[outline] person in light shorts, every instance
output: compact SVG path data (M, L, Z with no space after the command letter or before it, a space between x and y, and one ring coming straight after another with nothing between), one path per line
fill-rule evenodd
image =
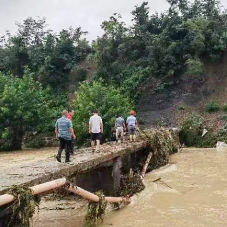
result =
M117 117L115 122L116 136L116 141L119 142L123 142L123 138L125 127L125 122L122 116L122 114L120 114L119 113L118 118ZM119 137L120 135L120 139Z

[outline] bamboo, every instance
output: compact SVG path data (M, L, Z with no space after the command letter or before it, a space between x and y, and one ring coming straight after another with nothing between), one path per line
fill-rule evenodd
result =
M95 202L99 202L99 197L93 193L87 191L77 186L73 186L72 184L69 184L67 188L67 190L76 194L79 195L84 198ZM104 197L104 199L106 202L113 203L118 203L122 202L129 203L131 202L131 199L127 197Z
M34 195L40 194L44 192L64 186L66 183L66 177L62 178L52 181L41 184L31 187L32 193ZM15 198L13 195L7 194L2 194L4 195L0 195L0 206L2 206L12 202L16 199Z

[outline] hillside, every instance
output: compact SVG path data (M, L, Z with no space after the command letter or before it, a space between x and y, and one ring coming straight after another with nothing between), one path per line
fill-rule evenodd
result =
M222 109L227 99L227 53L225 53L219 62L213 63L205 63L205 72L203 76L193 78L186 75L183 76L179 79L173 82L169 81L165 83L166 85L155 91L153 89L157 86L158 82L151 79L143 90L143 93L138 105L138 112L141 119L145 126L158 125L158 124L175 126L181 122L187 116L193 113L198 113L204 116L208 123L219 128L224 125L224 121L219 118L224 115L224 111L221 110L216 113L207 113L205 106L213 102L217 104Z

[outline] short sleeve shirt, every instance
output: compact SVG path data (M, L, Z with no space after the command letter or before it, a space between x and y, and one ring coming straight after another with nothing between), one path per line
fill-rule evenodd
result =
M116 120L116 125L115 123L116 127L123 127L124 123L124 119L122 117L118 117Z
M66 140L71 140L71 135L70 130L72 127L72 123L67 117L63 116L57 120L55 125L55 128L59 129L58 130L58 137L60 137Z
M126 123L127 121L128 126L135 126L137 121L135 116L132 115L128 117Z
M89 121L89 125L91 125L91 132L94 133L100 133L101 131L102 118L101 117L97 115L92 115L94 116L90 117Z

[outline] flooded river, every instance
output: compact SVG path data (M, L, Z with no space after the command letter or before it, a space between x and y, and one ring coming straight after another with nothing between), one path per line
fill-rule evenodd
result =
M216 149L184 149L180 152L171 156L170 164L146 175L147 188L133 198L133 203L120 210L108 212L103 223L99 227L115 226L120 227L126 226L135 227L227 227L227 152L217 152ZM58 202L52 201L42 202L39 214L35 217L34 224L35 227L58 227L62 226L67 227L80 227L84 218L86 203L84 200L66 201L59 200Z
M171 161L169 166L147 174L146 179L147 185L146 189L137 196L134 203L117 212L112 212L107 215L104 222L101 226L115 226L119 227L123 226L138 227L143 227L147 226L152 227L227 227L227 152L217 152L216 149L184 149L183 152L171 156Z

